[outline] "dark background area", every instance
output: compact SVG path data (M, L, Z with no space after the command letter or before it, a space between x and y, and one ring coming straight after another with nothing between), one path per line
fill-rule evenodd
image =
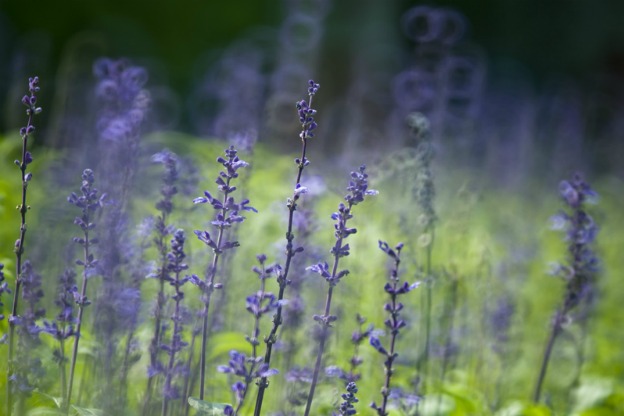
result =
M219 59L220 54L240 39L251 39L277 55L280 47L275 41L281 26L295 7L317 13L319 8L325 10L321 38L315 51L318 60L310 70L316 79L322 80L325 88L319 103L331 103L346 93L353 77L354 67L384 66L387 73L396 73L409 64L413 44L401 32L401 16L412 7L420 5L453 8L466 17L467 27L466 38L481 48L488 63L487 82L495 85L502 78L507 86L514 83L538 92L563 79L584 91L591 91L598 100L624 96L624 2L617 0L445 0L425 2L398 0L281 1L269 0L208 1L204 0L154 1L60 1L56 2L0 0L0 131L18 128L22 109L13 105L23 93L26 76L36 73L44 79L43 101L50 102L57 93L60 68L67 72L67 55L72 53L87 61L101 56L126 57L149 68L151 85L167 85L182 100L196 90L200 73ZM168 128L196 133L183 103L181 113ZM269 73L275 69L275 62L269 59L262 70ZM90 76L83 71L77 78Z

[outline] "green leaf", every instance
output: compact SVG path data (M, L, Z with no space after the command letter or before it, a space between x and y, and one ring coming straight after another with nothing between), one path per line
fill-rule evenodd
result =
M204 401L193 397L189 397L188 400L189 405L200 412L201 415L214 416L221 416L225 414L225 408L230 404L220 403L213 403Z
M55 416L66 415L64 414L66 413L59 409L57 409L46 407L40 407L32 409L26 414L29 416Z
M84 408L73 405L72 404L72 408L76 413L74 414L81 416L104 416L104 412L100 409L90 408Z
M211 361L223 356L227 356L230 350L236 350L247 354L251 354L251 346L244 338L244 336L237 332L223 332L211 335L211 342L213 346L212 350L210 351L208 359Z
M63 399L62 397L56 397L45 393L38 390L37 389L34 393L41 396L46 398L53 402L55 406L59 409L63 408L62 407Z

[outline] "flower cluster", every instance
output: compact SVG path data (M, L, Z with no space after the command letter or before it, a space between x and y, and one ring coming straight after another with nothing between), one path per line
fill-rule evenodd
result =
M96 89L96 96L100 103L100 112L97 126L101 139L105 141L121 142L138 136L140 127L146 117L150 99L149 94L143 89L148 79L147 71L143 68L129 65L127 61L104 58L97 61L94 65L94 73L99 82Z
M36 338L42 330L37 321L45 316L45 309L39 306L39 301L43 298L44 294L42 287L42 279L41 275L35 272L31 263L28 259L22 266L22 273L19 279L22 286L22 298L27 304L26 310L18 317L11 317L15 323L21 326L32 338Z
M208 203L218 212L211 224L220 231L230 228L235 223L241 223L246 218L238 214L242 211L250 211L257 212L257 210L249 205L249 200L245 199L238 203L229 195L237 189L235 186L229 185L231 181L239 176L237 171L243 167L247 167L249 164L242 160L237 156L237 152L232 145L224 151L227 159L220 157L216 160L226 169L220 172L219 176L216 180L217 188L224 195L222 200L215 198L210 192L205 191L203 197L199 197L192 200L196 204L203 204ZM212 249L215 253L219 254L228 249L236 247L240 244L236 241L223 241L219 238L215 241L208 231L195 230L198 239L203 242ZM218 235L222 236L222 232Z
M568 209L559 213L552 218L554 228L565 231L568 244L568 258L565 264L556 265L552 274L560 276L567 283L562 304L555 314L552 324L551 331L544 353L540 370L536 384L533 397L535 402L539 402L543 383L555 341L564 328L564 324L571 319L570 313L580 305L588 308L593 294L599 263L598 259L592 248L593 244L598 232L598 227L592 217L586 210L585 204L595 202L598 195L578 173L572 179L562 181L559 186L559 193Z
M156 205L156 208L164 214L170 214L173 209L172 199L178 192L176 185L178 178L178 158L176 154L166 149L153 155L151 160L156 163L160 163L165 167L165 172L162 177L163 184L160 191L162 197Z
M246 355L235 350L229 352L230 358L228 365L221 365L216 368L219 372L233 375L242 379L236 382L232 385L232 390L235 394L236 400L236 407L229 414L237 414L241 407L247 394L248 388L255 379L266 378L278 373L277 369L271 369L268 364L261 362L265 359L261 356L255 357L247 357Z
M341 395L343 401L339 407L339 415L354 415L357 413L354 406L355 403L359 402L356 396L358 390L355 382L349 382L346 387L347 392Z
M37 97L38 96L34 95L40 91L39 82L39 77L35 76L36 77L29 78L29 95L24 95L22 99L22 103L27 107L26 113L29 117L29 121L28 124L20 129L20 135L24 138L30 135L35 131L35 127L31 123L32 119L31 116L42 113L42 108L37 106Z
M310 80L308 89L309 101L302 100L297 102L296 106L298 113L300 122L302 126L302 130L300 134L300 139L305 140L314 136L313 131L317 128L317 124L314 119L314 115L316 114L316 110L311 107L313 97L319 89L320 85L312 80ZM305 163L306 159L301 159L298 163Z
M26 304L25 310L18 316L10 316L10 322L19 327L19 335L15 366L9 378L13 393L20 394L30 394L37 386L45 371L40 360L33 350L41 344L39 335L43 330L38 321L45 316L45 310L39 304L44 295L42 288L42 276L36 272L28 259L23 263L19 279L22 287L21 295Z
M368 175L365 170L367 168L363 165L359 167L359 171L351 172L351 177L347 189L349 192L344 198L347 204L341 202L338 207L338 210L330 216L335 222L334 227L335 231L334 234L336 241L330 252L336 260L340 258L348 256L350 252L350 247L348 243L344 244L344 240L357 232L357 228L349 228L346 223L353 217L352 212L352 207L363 201L365 196L378 194L376 190L368 189ZM337 271L335 266L330 272L329 266L327 262L320 262L310 266L306 269L321 275L331 286L337 285L343 276L347 276L350 271L346 270Z
M50 334L58 341L62 341L70 337L75 335L74 325L75 319L73 312L73 306L78 298L78 292L76 284L76 273L71 269L67 269L64 273L60 275L57 296L55 303L60 309L55 321L49 322L44 320L43 332ZM55 355L61 352L55 351Z
M560 195L564 202L569 208L568 212L562 211L552 218L553 228L565 231L568 244L568 259L567 264L560 264L554 267L553 273L563 278L567 283L564 307L566 313L576 307L581 301L589 296L593 288L594 278L599 269L599 260L591 247L598 233L598 227L591 215L585 210L585 203L593 203L599 195L577 174L569 181L565 180L560 183L559 189Z
M76 260L77 265L84 267L85 271L85 281L91 274L93 269L97 266L98 262L89 251L90 246L98 244L98 239L89 237L89 232L95 229L96 224L91 221L96 211L104 205L106 194L98 195L98 190L92 186L95 180L93 171L90 169L84 169L82 176L81 195L79 196L73 192L67 199L69 203L81 209L83 215L75 218L74 223L80 227L83 232L83 237L74 237L73 241L84 249L86 257L82 260ZM77 299L77 303L83 305L89 304L85 294L81 294L81 298Z
M390 345L388 348L384 347L380 339L374 335L370 335L370 345L387 359L384 363L386 379L382 392L383 401L381 405L377 405L374 401L370 406L376 411L379 416L387 416L388 414L386 410L390 393L390 388L391 378L394 372L393 364L398 355L395 350L397 337L401 329L406 326L406 322L400 318L400 312L405 305L398 301L398 296L408 293L412 290L419 286L419 282L411 284L406 282L400 283L399 274L399 267L401 260L400 256L403 245L402 243L397 244L393 249L385 242L379 240L379 248L395 263L391 270L389 280L385 285L383 290L390 296L390 301L384 305L384 310L388 312L390 316L384 322L391 335Z

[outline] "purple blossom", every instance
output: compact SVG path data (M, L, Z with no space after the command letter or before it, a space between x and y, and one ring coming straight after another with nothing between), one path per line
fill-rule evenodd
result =
M371 346L380 353L384 355L387 355L388 353L381 343L381 342L378 337L374 336L370 336L369 341Z
M175 383L176 376L188 371L185 361L181 360L178 353L189 344L182 340L186 310L183 308L184 293L181 288L190 278L181 274L189 267L184 261L186 257L184 249L186 238L184 231L178 228L174 234L170 246L171 248L166 257L167 261L165 268L171 275L167 274L169 284L174 288L174 293L171 297L175 305L170 318L173 323L173 329L169 344L160 344L160 349L166 352L169 357L167 365L160 364L157 359L153 359L153 367L160 369L165 373L165 380L163 386L163 395L166 400L172 400L180 397L179 388ZM165 407L169 404L165 403Z
M147 82L148 76L147 71L143 68L129 65L126 60L113 60L106 58L101 58L94 65L94 73L99 82L96 88L96 96L100 105L100 110L97 128L100 133L100 138L105 141L122 142L129 140L135 140L146 117L150 103L149 94L143 88Z
M391 337L389 350L384 347L378 337L372 333L370 336L370 345L381 354L385 357L384 365L385 381L382 390L382 402L380 406L373 402L370 407L377 411L378 416L388 416L387 409L389 398L392 376L395 370L393 369L394 362L398 355L396 348L397 339L401 329L407 326L406 322L399 317L404 305L397 300L399 296L404 295L419 286L419 282L412 284L405 282L401 283L399 276L399 266L401 262L401 252L404 246L403 243L398 243L393 249L385 242L380 240L378 243L379 248L392 260L393 266L390 271L388 281L384 286L384 290L389 296L389 301L384 305L384 309L389 315L384 324L389 330Z
M232 390L235 392L236 400L235 411L231 414L237 414L241 407L246 396L249 385L257 378L266 378L278 374L278 370L269 368L268 364L263 363L263 357L247 357L246 355L235 350L231 350L229 354L230 358L228 365L221 365L217 367L217 371L227 374L233 375L242 379L235 382L232 386Z

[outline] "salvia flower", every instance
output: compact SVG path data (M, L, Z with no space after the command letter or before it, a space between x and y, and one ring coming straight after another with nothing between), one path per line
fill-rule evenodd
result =
M575 174L571 179L562 181L559 186L559 194L567 208L556 215L553 222L556 228L565 232L565 240L568 244L567 260L556 267L553 272L564 280L566 284L562 304L556 312L552 323L551 332L544 353L534 392L534 401L539 403L542 385L545 378L549 360L556 339L563 330L566 323L571 320L571 312L579 307L589 308L596 282L596 276L599 271L599 261L593 249L593 245L598 232L598 227L591 215L586 211L586 204L595 202L599 196L579 174Z
M52 322L44 321L43 332L50 334L58 341L64 340L75 335L74 328L75 317L73 315L74 305L78 290L76 284L76 273L72 269L68 269L59 277L57 298L55 303L59 310L56 320Z
M172 281L169 266L171 262L169 250L168 240L174 229L172 225L168 223L169 216L173 210L173 197L177 194L178 190L176 185L178 180L178 156L166 149L155 154L151 158L152 162L162 164L164 168L160 192L161 198L156 204L156 209L160 212L153 220L153 230L154 234L153 243L159 255L159 262L154 271L147 276L159 279L159 288L153 312L154 320L153 335L149 348L150 364L148 368L149 374L144 402L147 406L151 400L153 380L153 376L162 372L164 366L158 361L158 355L161 350L163 326L163 312L166 305L165 284ZM167 386L170 398L176 395L171 390L171 386ZM177 241L175 237L172 241Z
M339 406L337 415L355 415L357 412L354 406L355 403L359 402L355 394L358 392L357 386L355 382L349 382L346 387L347 392L342 394L341 396L343 400Z
M183 276L183 272L187 270L188 266L185 262L186 255L184 249L186 238L184 231L179 229L175 232L171 242L171 250L167 256L167 269L169 273L168 278L169 284L175 289L172 298L175 304L171 319L173 323L173 329L170 344L160 344L161 349L169 355L169 360L165 370L165 381L163 387L163 415L167 414L168 400L180 398L180 389L174 383L175 376L187 371L186 364L180 357L178 353L188 345L182 338L186 311L183 307L182 302L184 298L184 292L182 292L182 286L189 280L189 276Z
M319 89L320 85L312 80L310 80L308 89L309 101L302 100L297 102L296 106L299 116L299 120L302 125L302 130L299 137L303 140L314 136L313 131L317 128L317 124L314 119L314 117L317 111L311 107L313 97ZM306 162L305 158L301 158L298 163Z
M400 330L406 326L406 322L400 318L400 312L405 305L398 301L398 297L408 293L415 288L419 286L419 282L412 284L405 282L401 283L399 276L399 267L401 260L400 256L403 245L401 242L392 248L385 242L380 240L378 244L380 249L394 262L388 281L384 287L384 291L389 295L390 301L384 305L384 309L390 316L383 322L390 333L390 343L389 347L385 347L379 338L375 335L371 334L370 339L370 345L379 353L385 357L384 367L385 373L385 382L381 392L383 400L380 406L373 402L370 406L376 411L379 416L388 416L387 409L391 387L391 378L394 372L393 364L398 355L396 351L396 344Z
M19 335L15 366L13 367L9 377L11 393L29 395L37 386L45 372L40 359L35 355L35 350L41 343L39 336L43 329L39 322L45 315L45 310L39 304L44 295L42 288L42 278L40 274L36 273L30 261L26 260L23 264L20 279L22 287L21 295L26 305L25 309L20 316L10 316L10 322L19 327Z
M232 386L233 393L234 391L236 403L233 410L232 415L237 415L245 399L249 387L256 378L266 378L274 375L279 372L275 369L270 369L268 364L263 363L263 357L247 357L246 355L235 350L231 350L229 354L230 358L228 365L221 365L217 367L217 371L243 379L235 382Z
M284 298L285 290L292 283L289 274L294 257L298 254L303 252L303 246L296 247L293 243L295 237L293 232L294 222L294 214L297 209L299 199L308 191L307 187L302 185L302 175L304 170L310 163L306 156L308 139L313 136L312 132L317 126L314 117L317 111L312 108L313 98L320 86L311 79L308 83L308 101L303 100L295 103L302 128L299 136L302 143L301 156L294 159L298 169L293 195L287 199L288 217L288 224L286 234L286 257L284 265L277 273L277 281L279 285L279 290L277 299L278 305L273 321L273 326L269 334L265 339L266 347L264 363L270 363L273 345L277 342L277 336L279 328L283 323L281 302ZM259 388L254 413L258 416L261 412L265 390L268 386L268 381L264 378L257 383Z
M229 146L225 151L225 157L220 156L217 160L223 167L215 181L218 191L222 194L221 198L217 198L207 191L204 192L204 196L193 199L194 204L210 204L216 212L211 224L218 232L212 234L205 230L198 230L194 231L199 240L212 249L213 259L207 274L203 280L194 275L190 277L190 281L201 289L204 306L202 313L203 317L202 338L200 361L200 389L199 398L203 401L204 393L208 323L208 316L211 296L214 289L218 288L219 284L214 282L217 272L217 267L220 256L223 252L239 246L239 242L234 240L228 241L225 237L225 232L235 224L243 222L245 218L238 213L245 211L258 211L249 204L249 200L245 199L239 202L235 201L231 194L236 191L236 187L232 185L232 181L238 177L240 169L249 166L247 162L240 159L234 146Z
M26 310L19 316L19 323L26 332L33 338L37 338L42 329L37 321L45 316L45 309L39 306L39 301L43 298L44 294L42 287L42 279L41 275L35 272L31 262L28 260L23 263L22 272L20 278L22 285L22 299L26 302L27 306Z
M101 58L94 65L94 73L98 81L96 89L96 96L100 104L100 110L97 127L102 140L106 141L121 142L134 139L138 136L140 127L146 117L150 102L149 93L143 88L148 81L148 73L144 68L130 65L126 60L114 60L107 58Z
M77 358L81 327L83 319L84 307L90 304L87 294L87 285L88 279L94 275L98 261L94 256L92 252L92 246L98 244L98 239L93 237L92 233L97 225L92 221L95 214L104 204L106 194L98 195L98 190L93 186L95 181L94 172L90 169L85 169L82 174L81 195L72 192L67 201L81 210L81 215L76 217L74 222L82 231L82 236L73 238L73 241L83 249L83 258L76 260L76 264L82 268L82 281L80 293L76 290L73 291L74 299L78 307L78 311L74 333L75 334L67 393L65 404L69 409L73 385L75 367Z
M334 235L336 240L330 252L334 258L330 273L328 262L322 262L309 266L307 270L317 273L328 282L328 291L323 315L314 315L313 319L322 326L319 336L319 344L313 378L306 404L305 416L309 415L313 398L321 367L322 358L330 327L338 318L330 313L333 291L335 287L343 277L349 274L348 269L338 270L340 259L350 254L350 248L348 243L344 243L345 239L357 232L355 228L348 227L348 221L353 218L352 207L364 201L365 196L379 194L376 190L368 189L368 176L365 165L361 165L358 171L351 172L350 178L347 188L348 194L344 197L345 203L339 203L338 210L330 216L335 221L334 228Z
M22 281L21 277L23 272L23 256L27 230L26 215L30 207L27 205L27 190L33 176L31 172L26 172L28 165L33 162L33 158L28 148L28 141L30 136L35 130L33 122L35 115L41 113L42 109L37 106L37 95L40 90L39 83L39 78L36 76L29 79L28 88L29 94L22 97L22 103L27 107L26 112L28 119L26 126L20 128L20 133L22 140L21 160L15 160L16 167L20 168L22 188L21 199L20 203L17 207L21 217L19 237L15 242L14 249L16 256L16 279L15 288L13 294L13 305L9 319L9 348L7 374L9 378L17 372L14 367L15 361L15 326L18 320L20 292ZM10 413L13 404L12 389L9 388L6 401L7 405L7 409Z
M151 159L153 163L161 163L165 169L162 179L163 184L160 192L162 197L156 205L156 208L163 213L170 214L173 209L172 199L178 192L176 185L178 178L178 158L176 154L166 149L153 155Z

